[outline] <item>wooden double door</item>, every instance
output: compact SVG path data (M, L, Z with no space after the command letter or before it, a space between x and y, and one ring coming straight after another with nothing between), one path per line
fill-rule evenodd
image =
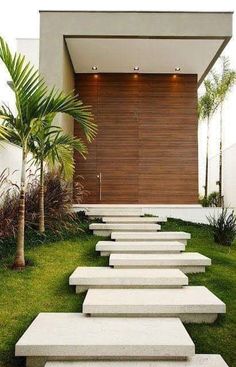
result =
M95 120L98 126L98 133L94 142L89 145L89 153L86 160L76 155L76 172L75 179L79 175L83 176L83 182L88 194L84 201L88 203L107 203L116 204L120 203L163 204L189 204L197 202L198 182L197 161L197 128L196 109L197 103L196 92L196 75L180 76L174 79L172 75L157 74L153 75L147 74L75 74L76 89L84 103L92 106ZM80 137L81 133L75 122L75 135Z

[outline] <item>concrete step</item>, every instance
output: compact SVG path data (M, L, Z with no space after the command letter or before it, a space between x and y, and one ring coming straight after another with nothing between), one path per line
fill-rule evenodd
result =
M157 223L166 222L168 218L164 217L154 217L142 216L144 217L136 216L130 216L111 217L107 216L102 218L102 221L106 223Z
M178 253L185 250L185 245L180 242L174 241L159 241L161 242L148 241L138 242L134 241L129 242L121 241L122 242L114 241L99 241L96 246L96 251L100 251L101 256L108 256L112 253L144 253L142 254L149 253Z
M186 286L180 289L93 289L89 289L83 304L83 312L95 316L130 316L173 317L179 317L183 322L200 323L210 323L214 322L219 314L226 312L225 304L210 291L206 287L200 286Z
M177 269L116 269L108 267L78 267L69 278L69 285L76 285L76 293L83 292L90 288L179 288L188 284L188 277L179 270Z
M80 208L80 210L83 210L86 214L87 216L92 217L100 218L106 216L120 216L118 217L126 216L124 217L131 216L140 216L144 214L143 211L142 207L131 207L128 205L125 207L113 207L115 206L107 207L92 207ZM75 209L75 205L74 208L76 211L79 208Z
M51 361L46 363L45 367L214 367L229 367L220 355L213 354L209 355L205 354L197 354L185 361L177 361L179 362L173 361Z
M181 270L185 273L197 273L205 271L205 267L211 265L211 259L207 257L198 253L186 252L187 253L171 254L110 254L109 265L115 268L176 268Z
M124 359L172 359L176 360L191 357L195 354L195 349L194 344L179 318L102 318L93 318L77 313L41 313L36 318L17 343L15 348L16 356L27 356L27 366L33 366L42 367L47 360L58 358L63 360L75 359L88 359L92 360L101 359L119 360Z
M153 231L153 232L157 231L161 229L161 227L159 224L151 223L94 223L89 225L89 229L93 231L94 235L103 236L109 236L114 231L118 232L119 231L131 231L144 232Z
M191 234L190 233L182 232L135 232L130 231L128 232L123 232L113 231L113 232L111 236L112 239L118 241L169 241L173 240L187 244L187 240L191 238Z

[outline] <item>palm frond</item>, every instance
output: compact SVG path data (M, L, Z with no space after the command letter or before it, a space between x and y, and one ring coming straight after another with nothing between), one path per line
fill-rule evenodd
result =
M74 118L76 122L80 124L83 131L86 137L89 141L93 140L96 134L97 130L96 124L94 122L93 116L91 111L91 107L83 105L82 101L79 100L77 95L72 92L68 94L52 89L47 96L45 96L41 104L39 114L39 118L44 119L49 115L57 113L61 113L66 114Z
M204 82L205 92L199 99L198 104L198 114L199 118L204 119L211 117L215 112L218 107L219 103L219 100L217 94L217 90L214 85L210 79L206 79Z
M19 117L24 123L24 130L30 130L29 122L34 118L35 110L37 111L38 106L43 98L47 92L47 88L43 79L39 77L39 72L30 65L30 63L26 63L24 56L16 53L12 55L7 43L0 36L0 58L4 64L11 78L11 87L15 94L16 100L16 105Z
M211 76L214 83L214 86L216 90L218 98L220 103L222 103L226 97L230 92L233 86L236 82L236 72L230 68L230 61L228 57L222 56L220 59L221 64L220 69L220 71L216 71L214 68L211 72Z
M24 56L16 53L12 55L6 42L0 37L0 58L8 71L12 80L11 87L15 94L18 119L22 124L18 127L22 136L22 139L28 139L29 135L35 130L35 125L42 123L44 121L51 120L51 123L57 113L61 113L66 114L74 118L80 125L88 141L93 140L96 134L96 128L90 106L83 105L82 101L78 100L78 96L72 91L71 93L67 94L54 88L48 90L48 89L44 80L36 69L26 62Z

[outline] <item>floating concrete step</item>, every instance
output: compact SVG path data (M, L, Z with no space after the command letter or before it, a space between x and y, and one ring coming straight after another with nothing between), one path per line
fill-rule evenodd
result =
M153 232L157 231L161 229L161 227L159 224L149 223L94 223L89 225L89 229L93 231L94 235L105 236L109 236L114 231L131 231L144 232L153 231Z
M142 216L144 217L137 216L133 216L127 217L129 216L111 217L107 216L102 218L102 221L106 223L155 223L166 222L168 218L164 217L158 217L152 216L154 217Z
M188 277L179 270L177 269L117 269L106 267L78 267L69 278L69 285L76 285L76 291L77 293L85 291L90 288L179 288L188 284Z
M180 289L93 289L89 289L83 304L83 312L95 316L137 316L175 317L179 317L183 322L200 323L211 323L215 321L218 315L226 311L224 303L205 287L201 286L186 286Z
M180 242L187 244L187 240L191 238L191 234L190 233L182 232L133 232L131 231L127 232L123 232L113 231L111 237L113 239L117 241L170 241L172 240Z
M173 361L51 361L46 363L45 367L229 367L220 355L212 354L213 355L202 354L198 354L185 361L177 361L179 362Z
M49 359L62 359L60 360L79 359L115 359L119 360L124 359L181 359L192 357L195 353L195 349L194 344L183 325L180 319L176 318L98 318L91 318L79 313L41 313L36 318L17 343L16 346L16 356L27 356L28 365L40 367ZM36 357L45 357L40 359Z
M128 216L140 216L144 214L142 209L143 208L139 207L134 208L128 206L123 208L121 207L101 207L85 208L81 208L85 213L86 215L90 217L94 217L98 218L108 216L119 216L117 217L123 216L127 217Z
M197 273L205 271L205 267L211 265L211 259L207 257L198 253L186 252L187 253L171 254L110 254L109 265L115 268L176 268L181 270L185 273Z
M121 241L122 242L114 241L99 241L96 246L96 251L100 251L101 256L108 256L112 253L144 253L142 254L149 253L178 253L185 250L185 246L183 243L175 241L162 241L158 242L148 241L138 242L134 241L129 242Z

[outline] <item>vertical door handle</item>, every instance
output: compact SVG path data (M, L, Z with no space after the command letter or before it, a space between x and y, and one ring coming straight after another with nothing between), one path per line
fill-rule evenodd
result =
M97 177L99 180L99 201L103 200L102 199L102 174L101 171L98 175L97 173Z

